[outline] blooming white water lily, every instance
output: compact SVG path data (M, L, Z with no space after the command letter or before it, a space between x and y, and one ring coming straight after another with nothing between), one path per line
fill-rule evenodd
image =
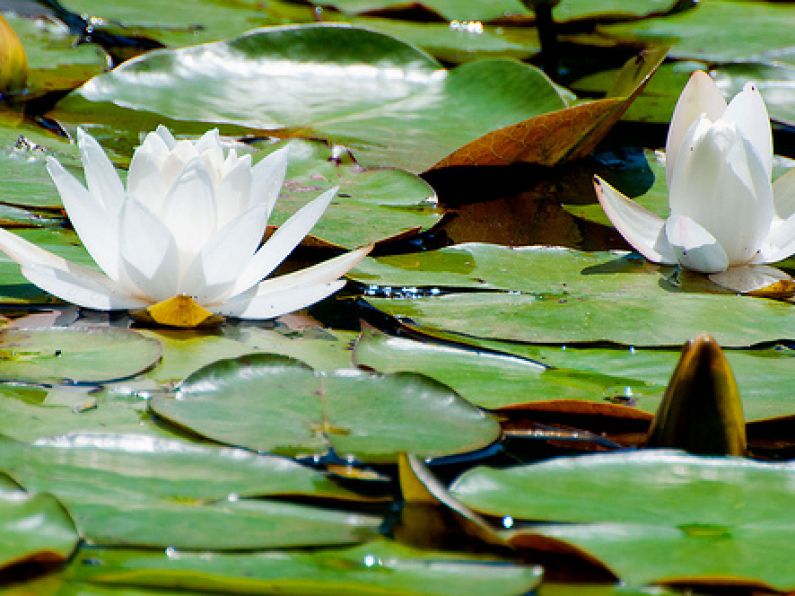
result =
M21 273L32 283L62 299L84 307L103 310L143 308L177 296L187 296L212 313L243 318L272 318L309 305L339 290L346 282L340 278L372 249L367 246L305 269L263 281L288 255L317 222L336 193L336 188L325 192L297 211L260 247L266 224L282 187L287 164L287 148L279 149L252 166L251 155L238 156L234 148L225 152L216 129L205 133L198 141L178 140L163 126L148 134L132 158L125 188L107 156L96 140L82 130L77 132L87 189L54 158L48 158L47 168L57 188L74 229L102 272L68 261L0 228L0 250L21 265Z
M600 203L613 224L632 246L651 261L664 264L680 264L688 269L711 274L710 278L722 285L743 292L752 291L790 277L778 269L757 265L781 260L795 253L795 168L771 184L773 153L771 127L764 101L754 85L749 84L727 104L713 80L704 72L698 71L691 76L676 105L666 142L666 171L669 190L670 216L664 220L636 203L597 177L594 183Z

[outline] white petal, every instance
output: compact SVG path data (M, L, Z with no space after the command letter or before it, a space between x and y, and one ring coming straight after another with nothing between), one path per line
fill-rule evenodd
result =
M774 181L773 185L774 205L776 216L783 220L787 219L795 213L795 166Z
M65 259L46 250L27 240L0 227L0 250L17 263L21 265L30 264L34 264L57 268L66 269L69 263Z
M118 279L119 273L117 226L117 216L111 216L106 210L105 205L101 204L94 195L90 194L71 174L64 169L58 161L50 157L47 161L47 169L57 188L72 225L91 256L103 271L112 279Z
M300 209L294 214L281 226L277 230L257 252L247 265L234 287L232 295L240 294L257 283L273 271L301 241L321 217L339 188L335 187L324 193Z
M78 143L81 154L87 186L90 193L103 204L111 217L117 216L124 198L124 189L118 174L102 148L93 137L78 128Z
M144 142L134 153L128 170L127 183L128 193L136 198L156 213L159 210L165 195L166 187L164 187L161 171L164 161L168 158L169 152L167 147L160 136L155 133L149 133Z
M268 215L270 215L278 197L285 178L290 147L287 145L265 157L253 167L252 174L251 199L252 203L262 203L268 207Z
M200 159L194 159L183 170L166 196L160 215L163 222L171 232L181 255L182 261L185 266L192 260L202 247L216 231L216 201L212 178L205 165Z
M126 274L136 287L154 303L179 294L180 268L179 253L171 233L156 216L137 200L129 197L122 210L120 228L120 248L122 265Z
M679 262L689 269L705 273L713 273L726 270L729 265L729 260L723 248L709 232L693 220L685 216L673 216L665 222L665 230L669 241L677 255Z
M300 291L291 289L258 295L246 300L241 297L211 310L219 314L247 319L262 319L273 318L306 307L323 299L342 288L346 284L345 279L329 283L302 287Z
M68 263L67 269L55 268L32 263L23 266L20 271L30 282L65 301L84 307L101 310L111 310L135 308L146 306L147 302L126 293L109 279L97 272L73 263Z
M252 177L250 162L250 155L248 160L244 159L238 160L235 164L226 174L217 188L217 208L218 228L222 227L237 217L245 210L249 208L249 198L251 193ZM265 222L267 222L267 212Z
M732 267L725 271L716 273L709 275L710 280L723 287L741 293L746 293L761 289L784 280L791 280L790 276L777 268L761 265L744 266Z
M688 131L693 124L702 114L712 121L716 120L722 115L726 108L726 103L711 77L702 71L695 71L691 76L676 104L669 129L666 144L666 169L668 182L670 187L672 171Z
M636 203L625 196L599 177L595 177L594 184L599 201L608 217L619 232L635 249L652 262L667 264L673 264L677 262L676 256L664 233L664 220Z
M772 224L770 233L761 248L759 255L754 261L760 263L768 263L780 261L790 256L795 253L795 214L792 214L788 219L784 220L776 219Z
M168 149L171 150L175 147L177 142L173 135L168 128L162 125L158 125L155 132L163 141Z
M726 253L732 265L745 264L752 260L764 242L773 219L772 188L763 165L747 139L743 138L734 123L719 119L701 134L703 117L691 130L674 169L669 194L671 214L689 217L707 230L717 241Z
M749 140L765 168L767 178L771 178L772 170L773 144L771 127L768 113L763 98L753 83L747 83L742 91L733 98L722 117L735 123L742 135Z
M206 244L184 275L181 290L185 293L196 297L201 304L209 304L228 296L240 274L260 244L265 227L265 206L259 206L248 210L220 230ZM196 280L201 280L201 287L195 287Z
M205 132L199 140L195 142L196 150L200 154L207 150L222 149L220 141L220 137L219 130L216 128Z

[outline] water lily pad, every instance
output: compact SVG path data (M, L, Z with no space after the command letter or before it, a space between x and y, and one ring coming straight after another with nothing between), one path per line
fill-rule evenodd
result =
M156 425L146 410L146 401L136 397L113 400L90 392L92 388L59 388L49 391L41 388L0 384L0 434L27 442L74 433L133 433L148 436L174 438L175 432Z
M760 463L738 458L705 458L664 451L651 451L568 458L561 458L540 464L499 470L480 467L463 474L450 489L454 496L479 512L543 523L518 531L511 539L517 544L531 541L530 535L539 535L568 544L602 562L628 585L691 580L715 583L751 583L785 591L795 587L795 575L787 563L794 554L788 537L795 525L795 518L787 504L793 497L792 465Z
M445 20L473 20L488 21L513 16L529 16L533 14L523 4L520 0L496 0L486 3L475 0L421 0L417 2L406 0L315 0L313 4L333 7L341 11L355 14L390 9L397 9L410 8L415 5L419 5L436 13Z
M81 551L67 572L68 579L100 586L143 586L159 589L179 588L202 591L210 585L224 592L303 594L332 593L359 595L378 593L420 593L430 595L456 595L464 593L480 596L505 596L530 592L540 583L541 569L467 554L413 549L393 542L377 541L351 548L327 550L236 554L174 552L169 557L163 553L117 549Z
M498 423L459 397L450 389L429 378L412 374L376 375L349 368L320 374L297 360L268 354L256 354L214 363L189 376L178 388L176 398L157 396L151 401L151 408L158 415L180 426L219 442L288 455L324 454L330 447L341 457L351 456L367 462L395 462L398 452L410 450L426 456L436 456L471 451L487 445L499 436Z
M72 433L66 436L38 441L35 446L0 438L0 469L31 491L53 493L78 514L88 501L116 504L122 511L128 501L149 497L175 502L207 502L227 499L231 494L238 497L293 496L351 501L362 500L360 496L334 483L323 474L286 458L253 454L246 451L178 440L130 434Z
M0 330L0 380L39 383L99 383L133 376L150 368L160 359L162 352L160 343L130 330L107 328L82 329L78 328L14 329Z
M607 341L636 346L678 346L700 332L711 333L724 347L742 347L793 336L795 325L790 304L725 293L699 275L677 275L673 268L654 265L639 257L615 252L582 252L559 248L531 247L515 249L474 243L411 256L384 257L365 261L350 276L363 282L382 286L475 288L511 290L511 292L470 292L406 299L367 298L375 307L431 330L448 331L485 338L548 343Z
M295 140L290 142L290 161L286 181L268 225L280 225L299 208L323 192L335 186L340 187L337 196L312 231L311 235L333 246L351 248L430 228L441 219L443 211L436 206L435 191L421 178L402 170L390 168L364 168L353 162L349 156L333 156L333 150L323 143ZM367 226L351 225L351 221L369 221Z
M0 472L0 534L3 538L0 542L0 572L13 565L27 562L58 563L66 560L77 545L79 538L72 521L65 509L51 494L29 494L16 487Z
M662 43L673 43L670 55L677 58L704 60L710 62L727 62L767 57L772 58L782 53L792 52L795 44L790 33L795 25L795 12L786 4L764 2L725 0L703 0L694 8L671 15L602 26L598 28L600 32L623 39L646 42Z
M530 405L538 409L560 407L560 402L567 400L581 401L586 404L584 410L593 411L592 404L604 404L604 412L610 411L610 399L629 391L637 405L647 412L655 412L663 387L650 385L642 376L624 377L609 367L594 366L590 371L548 368L537 361L494 352L487 352L444 344L417 341L387 335L371 328L365 328L356 345L354 359L357 364L385 373L410 372L424 374L449 386L469 401L482 407L493 409L519 404ZM576 405L569 405L570 410L576 410ZM616 411L616 415L630 414Z
M233 40L188 48L152 52L95 78L59 105L56 114L67 121L84 121L88 114L112 122L120 111L107 109L109 104L155 113L174 119L233 124L284 135L321 137L351 147L363 165L392 165L416 172L424 171L456 149L494 130L564 107L570 94L559 89L538 69L509 60L487 60L466 64L448 71L428 55L393 38L367 30L339 25L302 25L257 30ZM197 66L209 60L217 65L212 69ZM331 56L327 51L332 45L336 50Z

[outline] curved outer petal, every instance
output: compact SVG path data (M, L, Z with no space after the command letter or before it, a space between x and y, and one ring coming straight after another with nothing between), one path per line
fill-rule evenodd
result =
M772 225L770 233L766 241L762 246L759 254L753 262L758 263L769 263L782 260L790 256L795 253L795 213L785 220L775 220Z
M359 263L372 249L374 245L368 245L307 268L264 281L240 296L216 308L210 307L218 313L245 318L266 318L278 316L309 305L324 298L343 286L346 281L338 279Z
M100 310L114 310L145 307L148 303L144 300L127 294L105 276L92 270L69 262L66 269L56 268L35 264L26 264L21 267L21 272L30 282L65 301L84 307Z
M342 288L346 284L344 279L329 283L302 287L300 292L291 289L273 292L260 296L255 296L248 300L238 300L229 302L212 310L218 314L248 319L262 319L273 318L306 307L323 299Z
M304 206L295 213L282 225L277 230L257 252L248 263L232 290L231 297L244 292L256 284L272 272L302 240L320 218L334 197L339 188L335 187L325 192Z
M782 281L791 281L791 277L783 271L776 268L762 265L750 265L744 266L732 267L725 271L711 274L709 277L713 282L725 288L741 293L746 293L761 289Z
M671 183L672 172L682 146L689 130L693 124L700 116L705 115L709 120L714 121L721 117L727 107L725 100L711 77L703 71L694 71L679 98L674 110L666 141L666 170L669 187Z
M130 295L121 289L103 274L78 264L70 262L0 227L0 250L20 265L22 274L30 281L39 287L60 298L84 307L106 310L130 308L142 306L146 303Z
M251 203L264 203L267 207L267 216L269 217L278 198L286 173L290 146L288 145L261 159L252 169Z
M237 279L259 246L265 226L266 209L263 205L249 209L216 233L204 246L184 275L184 281L180 288L182 292L196 297L197 301L203 305L216 303L229 295Z
M159 219L140 202L129 197L122 210L119 228L121 264L126 274L142 295L148 298L150 302L157 302L171 297L179 293L180 269L179 253L172 235Z
M673 172L669 195L669 202L672 216L687 216L708 231L722 247L732 265L749 263L761 248L769 232L773 219L772 188L763 165L749 142L743 137L734 123L720 119L710 126L704 127L706 119L702 118L691 130Z
M774 210L777 217L783 220L790 218L795 212L795 166L774 181L773 184Z
M81 154L88 191L102 204L111 218L117 217L125 194L124 188L118 175L103 149L93 137L78 128L78 144Z
M716 273L726 270L729 265L729 260L724 250L714 237L707 230L691 219L685 216L672 216L665 222L665 231L669 241L677 255L679 262L689 269L705 273Z
M772 132L768 113L763 98L753 83L747 83L742 91L731 100L723 116L724 119L734 122L737 126L742 136L746 138L757 153L760 160L764 165L767 178L770 179L772 172L772 165L773 149Z
M615 227L621 234L635 249L652 262L666 264L675 264L677 260L676 255L669 243L664 232L664 220L631 200L597 176L594 183L597 196L603 209Z
M64 169L56 159L49 157L47 161L47 169L56 186L73 227L93 259L111 279L119 280L119 255L117 231L117 215L108 213L105 206L83 187L77 179Z

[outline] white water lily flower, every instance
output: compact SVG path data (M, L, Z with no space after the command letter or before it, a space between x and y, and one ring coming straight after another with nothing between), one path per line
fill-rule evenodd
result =
M87 188L61 166L57 160L49 157L47 166L75 230L102 272L66 260L0 228L0 250L21 265L21 273L32 283L62 299L87 308L109 310L147 307L176 296L189 296L212 313L243 318L272 318L309 305L339 290L346 282L340 278L369 252L371 247L361 248L309 268L263 281L292 251L317 222L337 191L330 189L300 209L260 247L261 240L284 179L287 163L287 147L274 152L252 166L251 155L238 156L234 148L225 153L217 130L209 131L197 141L178 140L163 126L148 134L132 158L125 188L106 154L94 138L81 130L77 131Z
M632 246L651 261L664 264L680 264L688 269L711 274L710 278L722 285L745 293L790 278L778 269L758 265L778 261L795 253L795 168L771 184L773 153L771 127L764 101L754 85L749 84L727 105L716 85L706 73L698 71L692 75L675 108L666 143L666 171L668 183L670 215L664 220L636 203L597 177L595 185L600 203L615 227Z

